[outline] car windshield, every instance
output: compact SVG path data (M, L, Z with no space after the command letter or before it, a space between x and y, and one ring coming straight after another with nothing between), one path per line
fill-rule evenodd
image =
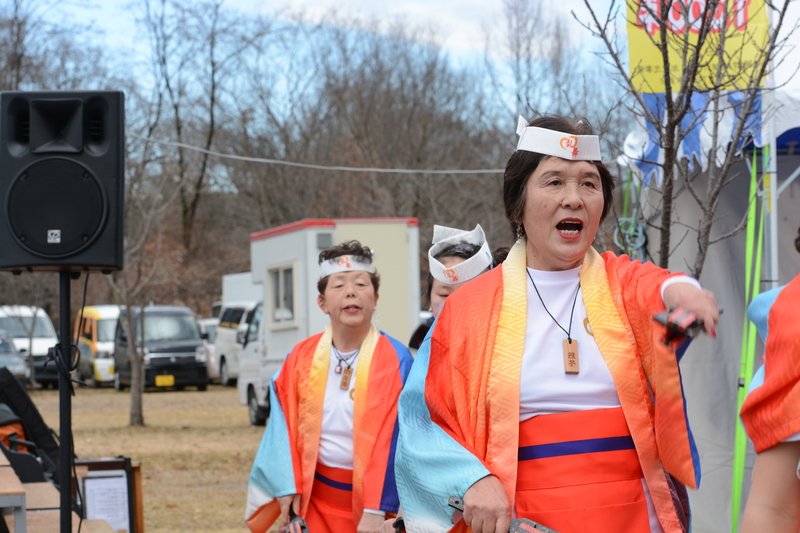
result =
M190 315L176 315L156 314L158 315L145 316L145 322L144 326L145 334L145 341L169 341L192 340L200 339L200 335L199 328L194 318ZM139 336L138 330L139 325L137 321L137 339Z
M113 342L116 328L117 320L115 319L102 319L97 322L97 342Z
M11 338L28 338L32 323L34 318L30 316L20 317L10 316L12 317L0 317L0 329L5 330ZM51 338L55 336L54 332L48 318L40 314L36 318L36 323L33 334L34 338Z
M214 342L217 325L205 325L205 331L207 332L208 336L208 342L213 344Z

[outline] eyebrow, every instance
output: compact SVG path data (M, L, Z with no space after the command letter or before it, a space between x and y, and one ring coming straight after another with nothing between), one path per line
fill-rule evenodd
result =
M540 176L543 178L553 176L563 176L567 173L559 169L554 169L545 172ZM598 172L592 171L585 171L580 174L580 177L593 177L598 179L602 179Z
M348 278L345 274L349 272L353 272L358 275L353 276L354 279L358 279L367 275L368 273L364 271L348 271L346 272L341 272L335 273L331 275L331 281L340 280L344 280Z

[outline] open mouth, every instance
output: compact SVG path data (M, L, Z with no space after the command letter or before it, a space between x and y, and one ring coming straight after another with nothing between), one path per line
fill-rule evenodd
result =
M583 228L583 224L580 220L574 219L566 219L559 222L556 226L557 230L564 236L578 236Z
M346 313L355 313L361 310L361 307L354 305L349 305L343 308Z

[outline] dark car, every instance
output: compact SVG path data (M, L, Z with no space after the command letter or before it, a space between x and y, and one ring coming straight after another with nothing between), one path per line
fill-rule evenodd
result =
M143 308L137 307L131 309L134 326L134 336L137 346L143 346L144 356L144 386L161 388L170 387L181 389L186 386L195 386L202 391L206 390L208 382L206 363L206 353L201 333L194 314L189 308L178 306L148 306ZM131 362L130 353L133 344L127 337L122 321L126 319L126 313L122 312L116 328L114 355L116 373L114 383L115 389L119 391L131 385ZM142 321L142 308L144 313L144 320Z
M0 368L5 367L24 385L29 377L29 372L27 364L25 360L16 349L10 336L4 331L0 329Z

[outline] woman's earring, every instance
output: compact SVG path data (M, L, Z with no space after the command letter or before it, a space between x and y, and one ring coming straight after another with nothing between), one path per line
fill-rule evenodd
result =
M518 223L516 229L516 235L518 239L524 238L525 234L525 233L523 225L520 223Z

